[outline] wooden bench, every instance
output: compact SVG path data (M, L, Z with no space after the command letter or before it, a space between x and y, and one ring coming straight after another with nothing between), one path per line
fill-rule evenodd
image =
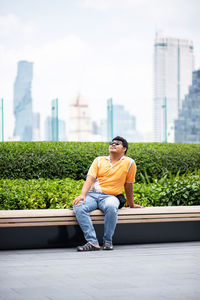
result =
M69 209L43 209L39 210L0 210L0 227L20 227L43 226L74 225L78 224L75 217L73 210ZM125 223L148 223L175 222L200 221L200 206L183 206L175 207L150 207L133 209L127 208L123 208L119 210L118 217L118 224ZM91 218L94 224L104 224L104 215L100 210L96 210L91 213Z
M48 248L60 248L75 247L85 242L83 234L76 220L73 210L69 209L43 209L41 210L0 210L0 250ZM119 210L118 218L118 222L113 239L114 245L125 244L153 243L172 242L200 241L200 206L184 206L180 207L149 207L138 209L123 208ZM99 210L91 211L91 217L94 224L98 239L101 243L104 229L104 214Z

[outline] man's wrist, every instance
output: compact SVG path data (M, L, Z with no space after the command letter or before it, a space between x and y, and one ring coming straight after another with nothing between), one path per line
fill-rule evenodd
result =
M128 203L130 208L133 208L134 206L134 201L129 201Z

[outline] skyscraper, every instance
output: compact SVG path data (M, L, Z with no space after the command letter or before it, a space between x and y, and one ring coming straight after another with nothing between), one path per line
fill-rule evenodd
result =
M135 116L130 114L129 111L127 111L123 105L115 104L114 104L112 108L113 114L113 118L112 116L113 122L113 137L117 136L121 136L125 138L130 142L140 142L142 141L142 137L140 133L136 130L136 118ZM107 140L112 138L107 134L109 127L107 123L108 122L110 122L110 120L105 120L105 119L100 121L100 126L99 124L98 132L101 137L107 137Z
M157 142L162 142L166 141L174 142L174 120L178 117L178 112L182 106L182 100L184 99L184 95L188 93L188 89L192 82L192 73L194 66L193 45L192 41L168 37L157 34L155 39L154 50L154 86L153 109L153 119L154 141Z
M125 137L130 141L130 138L128 138L136 129L136 117L130 114L129 111L125 110L124 106L115 104L114 106L113 104L113 136L117 136L117 135ZM131 140L132 142L132 137Z
M78 95L78 97L71 103L70 107L70 111L69 132L69 140L74 141L89 141L91 140L92 130L92 123L91 119L89 106L87 100L82 96Z
M32 141L32 106L31 87L33 72L33 63L25 61L18 61L18 70L16 79L14 85L14 112L15 120L14 137L22 141Z
M186 95L184 100L182 104L182 108L179 112L179 115L177 120L175 120L175 142L180 143L200 143L200 70L193 72L193 79L192 86L190 86L188 95Z
M44 131L45 129L45 140L48 141L52 141L56 140L54 138L53 125L54 127L53 122L54 122L53 117L49 117L49 115L45 120ZM59 129L58 136L58 140L61 141L67 141L66 126L66 124L64 120L62 120L58 119Z
M33 141L39 141L40 139L40 113L33 113Z

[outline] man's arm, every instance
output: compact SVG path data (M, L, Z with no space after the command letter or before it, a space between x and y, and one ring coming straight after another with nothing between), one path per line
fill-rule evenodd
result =
M125 189L126 197L130 208L141 208L143 207L134 203L133 194L133 183L125 183L124 187Z
M83 202L85 202L85 198L95 180L95 178L89 175L88 175L84 184L82 188L81 195L75 198L73 202L73 205L77 205L79 202L79 201L83 200Z

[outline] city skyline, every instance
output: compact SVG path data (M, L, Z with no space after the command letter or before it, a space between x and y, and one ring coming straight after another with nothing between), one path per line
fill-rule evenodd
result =
M137 117L137 126L139 131L152 130L153 68L153 48L155 32L161 29L168 36L193 40L194 45L195 69L199 69L200 55L199 22L198 13L200 5L198 1L169 1L161 5L159 1L133 0L117 1L110 0L106 1L85 1L77 0L70 2L60 0L55 3L51 1L25 1L20 0L16 3L10 0L6 1L0 0L0 71L1 93L0 97L4 99L5 125L5 141L12 134L14 126L14 117L12 113L13 91L13 84L16 76L17 62L21 60L26 60L34 62L34 75L32 88L33 112L39 112L41 116L41 126L44 126L44 120L50 113L52 99L58 98L60 105L60 119L69 119L69 104L72 99L77 97L79 92L88 99L91 110L92 120L99 120L106 117L106 102L111 96L115 103L124 105L127 110ZM40 132L44 132L43 127Z

